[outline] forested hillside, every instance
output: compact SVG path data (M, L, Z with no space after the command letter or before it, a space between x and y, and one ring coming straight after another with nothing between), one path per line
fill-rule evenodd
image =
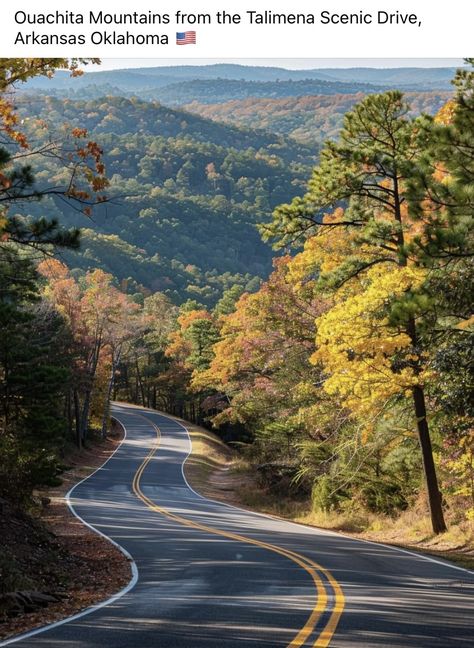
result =
M378 87L369 84L336 82L313 79L279 81L248 81L228 79L212 79L204 80L198 79L188 81L184 83L174 83L161 88L144 91L143 96L147 98L153 98L169 105L181 105L194 100L203 103L223 102L235 99L244 99L250 97L295 97L305 95L328 95L378 92Z
M264 98L253 98L208 104L195 101L182 107L191 112L217 121L244 127L262 128L271 132L289 136L304 144L317 147L327 138L335 138L341 127L344 114L363 98L363 93L322 96L314 95L293 97L284 99ZM452 92L436 91L438 92L407 92L405 96L410 104L413 114L427 113L435 114L450 97Z
M260 239L255 224L269 219L272 211L279 203L302 193L309 168L316 158L316 149L267 131L223 125L197 116L133 98L110 97L83 102L46 97L22 95L18 102L19 114L25 119L29 135L37 141L63 136L58 125L67 124L67 128L84 128L104 149L104 159L110 184L108 189L109 203L95 210L92 222L60 202L45 198L41 203L29 206L33 217L43 212L47 203L49 213L69 225L84 228L80 253L69 251L62 253L70 266L84 270L99 267L111 272L133 292L162 290L179 302L191 297L210 305L218 299L223 290L236 283L248 289L257 287L256 277L265 277L271 269L271 248ZM46 186L58 180L47 159L42 158L39 179Z
M243 129L217 123L209 119L169 108L156 102L145 102L138 98L108 97L102 95L102 100L82 101L20 94L16 102L17 108L22 116L37 122L32 128L41 129L40 121L44 120L48 126L66 123L72 125L79 124L93 134L110 133L116 135L144 135L179 139L186 136L200 142L207 142L229 148L245 149L250 147L272 149L287 160L300 159L309 160L308 155L315 152L310 149L302 147L271 132L249 127Z

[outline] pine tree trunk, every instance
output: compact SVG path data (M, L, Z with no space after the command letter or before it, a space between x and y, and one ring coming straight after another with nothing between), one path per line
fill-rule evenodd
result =
M442 499L438 484L429 430L424 392L423 388L419 385L415 385L412 390L415 413L417 424L418 435L422 456L423 467L431 518L432 526L434 533L438 534L447 530L442 507ZM415 319L410 317L407 328L407 332L410 337L413 348L416 351L418 344L418 339ZM417 360L413 367L416 376L420 373L420 368Z
M438 534L447 530L442 507L442 499L438 484L428 424L424 392L422 386L416 385L412 390L419 442L422 454L423 467L433 531ZM401 251L405 244L403 230L403 222L401 210L400 190L397 177L395 172L394 183L394 212L395 218L400 225L398 237L398 244ZM411 316L408 320L407 329L415 354L418 346L418 336L415 318ZM416 376L420 373L419 361L417 359L412 366ZM398 264L404 268L407 264L407 259L402 255Z
M424 472L427 489L429 504L432 526L434 533L438 534L447 530L442 507L442 498L439 490L430 437L426 414L426 410L425 399L423 389L418 385L413 388L413 397L417 422L418 434L422 455Z

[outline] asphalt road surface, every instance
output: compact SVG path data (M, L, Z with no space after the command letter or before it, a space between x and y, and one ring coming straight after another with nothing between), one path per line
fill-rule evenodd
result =
M75 488L70 500L78 516L114 541L133 557L135 575L127 589L112 601L37 634L24 635L17 640L17 648L272 648L283 647L398 648L474 647L474 574L447 564L391 548L263 516L205 499L194 492L184 478L182 467L191 447L187 431L179 422L150 410L114 405L114 415L126 429L125 441L104 466Z

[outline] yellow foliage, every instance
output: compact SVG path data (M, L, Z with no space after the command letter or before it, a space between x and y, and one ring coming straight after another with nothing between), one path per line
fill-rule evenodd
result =
M458 499L459 510L463 510L465 518L474 522L474 429L470 427L458 440L456 446L450 454L445 462L445 467L448 472L446 479L448 491Z
M221 339L214 346L214 358L209 369L202 372L194 377L193 383L194 387L212 387L225 389L229 381L238 372L244 349L247 343L251 343L250 338L250 330L241 323L248 315L247 311L251 302L256 300L256 296L245 293L240 298L237 304L237 310L222 318Z
M212 320L211 314L205 310L197 309L182 313L177 320L179 327L176 331L171 332L168 338L168 344L165 351L166 356L174 359L178 362L186 366L186 360L192 352L192 345L186 337L186 333L193 324L201 320Z
M300 285L319 269L323 272L329 272L337 268L355 248L356 229L340 229L329 225L343 219L344 213L342 209L337 209L331 214L325 214L323 221L326 225L320 228L317 234L306 241L304 251L294 257L288 265L288 278L293 284Z
M434 118L435 122L440 124L447 125L452 123L454 115L456 111L456 102L453 98L443 105Z
M393 300L401 297L406 291L415 289L421 285L425 278L425 271L419 268L394 266L388 271L386 266L378 265L367 271L364 280L364 290L340 300L326 313L317 319L317 349L310 360L315 363L321 362L328 375L323 388L331 395L337 395L343 398L350 410L358 415L365 415L378 409L390 398L396 394L402 393L426 379L426 372L416 373L408 361L414 358L412 354L404 357L405 363L395 370L393 363L393 355L410 349L411 341L405 330L399 330L389 324L387 307Z

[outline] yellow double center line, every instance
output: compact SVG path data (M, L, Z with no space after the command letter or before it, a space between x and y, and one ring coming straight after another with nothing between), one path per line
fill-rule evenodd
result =
M334 593L334 603L329 619L313 644L313 648L323 648L328 647L333 636L344 608L344 596L340 585L330 572L317 563L302 555L285 548L234 533L210 527L175 514L168 510L156 504L142 492L140 485L141 476L159 448L161 434L159 428L148 418L138 414L154 427L157 433L157 441L138 469L134 477L132 486L135 494L152 510L184 526L190 527L232 540L254 545L281 555L289 559L301 567L311 576L317 591L317 598L315 606L305 624L291 642L287 648L296 648L302 646L314 630L319 619L328 607L328 596L320 574L323 574L331 586Z

